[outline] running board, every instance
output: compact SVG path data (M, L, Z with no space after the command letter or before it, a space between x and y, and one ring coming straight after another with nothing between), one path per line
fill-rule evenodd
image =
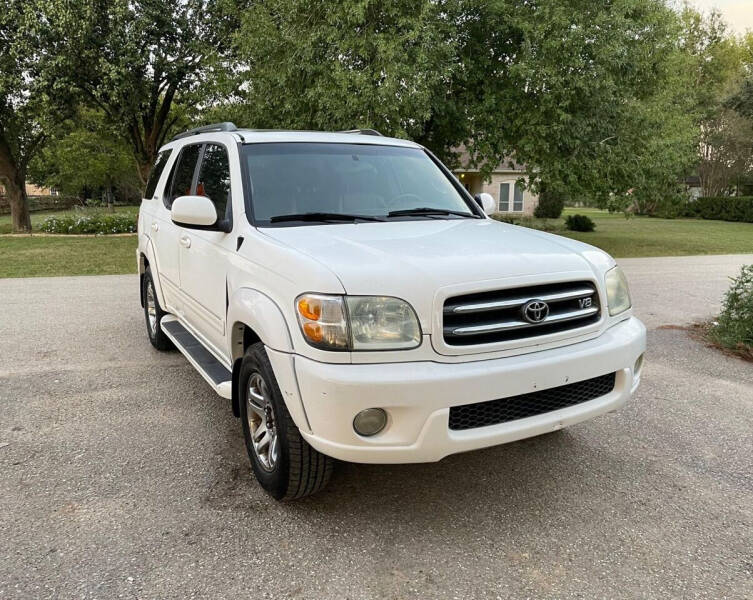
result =
M160 324L161 329L193 366L221 397L229 399L232 397L232 374L208 349L172 315L166 315L161 319Z

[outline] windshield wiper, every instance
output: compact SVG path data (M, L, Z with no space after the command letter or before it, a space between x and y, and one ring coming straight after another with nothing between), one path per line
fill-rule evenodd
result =
M323 222L332 221L355 222L360 220L365 221L383 221L383 218L365 215L322 212L309 212L305 213L298 213L274 216L270 218L270 223L293 221L321 221Z
M390 211L387 217L409 216L420 216L427 215L425 216L440 215L453 215L474 218L478 218L477 215L466 212L427 207L420 207L416 208Z

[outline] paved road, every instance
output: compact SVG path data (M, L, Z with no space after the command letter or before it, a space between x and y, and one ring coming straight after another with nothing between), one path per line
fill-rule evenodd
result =
M720 354L689 338L683 330L661 327L712 315L730 276L753 256L625 260L638 312L649 323L649 357L640 394L625 409L555 435L448 458L438 464L398 466L342 465L328 491L305 501L284 505L271 503L249 474L239 423L179 354L157 354L146 342L134 275L0 281L0 598L241 598L753 598L753 365Z

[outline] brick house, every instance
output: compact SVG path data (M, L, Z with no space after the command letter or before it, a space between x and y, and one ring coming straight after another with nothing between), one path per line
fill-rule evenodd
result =
M469 192L474 195L484 192L491 194L497 204L497 212L504 214L519 215L532 215L534 210L538 203L538 195L524 188L517 182L527 180L527 170L524 165L519 165L507 157L491 171L491 179L487 182L482 179L479 166L473 166L469 155L465 148L458 148L460 167L454 170L454 174Z

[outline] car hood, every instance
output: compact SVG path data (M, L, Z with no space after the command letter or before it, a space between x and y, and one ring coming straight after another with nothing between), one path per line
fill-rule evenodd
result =
M561 237L503 223L490 219L424 219L405 221L264 228L263 233L322 263L338 277L347 293L357 295L382 295L398 297L410 302L416 309L425 332L429 330L433 303L438 291L449 286L461 290L464 284L510 280L508 285L515 285L514 279L549 274L577 273L581 276L594 274L597 270L605 270L612 260L602 252L590 246Z

